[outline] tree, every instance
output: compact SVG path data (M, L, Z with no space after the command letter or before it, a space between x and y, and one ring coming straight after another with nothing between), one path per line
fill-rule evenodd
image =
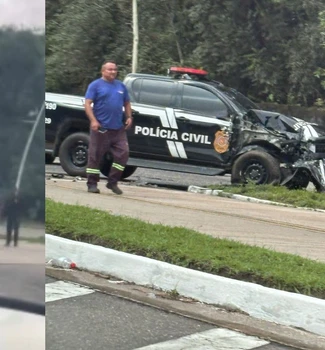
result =
M14 190L19 165L26 142L32 125L25 123L29 113L38 109L44 102L44 85L45 71L44 62L45 58L44 51L45 35L24 30L18 30L14 28L2 28L0 32L0 72L2 78L0 82L0 92L2 97L0 101L0 118L1 122L0 137L1 150L0 155L1 172L0 177L0 190L4 196L6 192ZM33 141L23 177L21 192L24 198L28 198L28 205L32 206L38 203L38 218L44 220L44 171L44 124L42 122Z
M91 2L84 0L72 0L64 3L64 7L61 13L53 15L47 19L47 28L51 34L47 42L47 51L46 64L47 68L46 83L48 90L66 93L84 94L88 83L99 75L101 64L105 59L110 58L120 62L119 66L123 73L123 66L130 51L129 48L133 38L129 36L129 31L130 27L126 25L131 17L130 10L127 15L121 11L120 6L114 1L98 0L95 2ZM124 32L128 33L127 37Z
M191 0L160 0L133 1L137 8L138 26L133 21L131 0L97 0L91 3L84 0L59 0L55 2L47 0L47 86L48 90L70 93L83 93L89 81L96 77L102 60L108 56L117 59L120 69L120 79L131 71L159 74L166 74L166 70L172 65L191 66L208 70L211 77L238 89L257 101L268 101L282 103L298 104L309 106L325 99L324 83L325 55L324 38L324 20L325 4L323 0L206 0L202 2Z

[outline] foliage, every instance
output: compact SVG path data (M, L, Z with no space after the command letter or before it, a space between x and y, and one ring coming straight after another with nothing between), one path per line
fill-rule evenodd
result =
M115 1L98 0L95 2L91 2L84 0L75 0L73 1L61 1L61 6L60 11L55 12L56 9L52 3L47 12L47 19L48 23L47 28L46 61L47 69L50 73L47 76L47 89L67 93L75 93L84 94L86 88L90 80L95 79L99 73L101 63L107 58L112 58L123 64L127 52L127 48L131 43L131 38L125 42L125 38L129 36L129 30L125 16Z
M321 0L222 0L218 1L210 0L199 2L192 0L138 0L139 37L139 72L166 74L167 68L172 65L192 66L207 69L212 77L238 89L258 101L299 104L304 106L321 105L325 98L325 3ZM84 94L87 84L98 75L100 65L105 58L112 57L117 60L120 67L120 78L124 78L125 74L131 71L132 53L132 8L130 0L98 0L91 2L84 0L59 0L55 2L47 0L47 89L56 92Z
M319 193L315 191L302 189L300 190L290 190L284 186L262 185L257 186L255 185L237 185L211 185L209 188L222 191L219 196L227 196L227 194L237 194L260 199L284 204L289 205L296 207L316 209L325 210L325 198L324 193Z
M37 113L44 100L44 81L45 73L44 60L45 34L24 30L19 30L9 27L0 29L0 72L1 76L0 87L1 98L0 103L0 118L1 122L0 139L1 148L0 155L1 172L0 177L0 201L14 189L19 167L25 147ZM21 194L24 201L27 215L32 219L44 220L44 147L44 125L41 120L34 138L27 159L21 185Z
M319 13L320 27L320 45L324 50L325 48L325 10ZM325 67L324 69L321 65L315 70L314 74L316 78L318 78L324 90L325 90ZM318 98L315 104L322 107L325 105L325 97L323 96L320 98Z

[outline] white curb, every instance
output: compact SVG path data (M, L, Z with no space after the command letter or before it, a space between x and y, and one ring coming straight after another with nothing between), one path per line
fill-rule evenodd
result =
M242 311L256 318L288 326L298 327L319 335L325 336L325 300L315 298L264 287L256 284L230 279L177 266L147 258L81 242L74 241L52 235L46 234L46 259L57 258L64 256L75 262L78 268L109 275L140 285L157 288L166 291L176 290L180 295L203 302Z

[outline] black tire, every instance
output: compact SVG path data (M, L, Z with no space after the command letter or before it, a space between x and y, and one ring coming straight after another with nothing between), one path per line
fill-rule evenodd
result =
M86 177L86 171L88 156L89 134L81 132L77 132L70 135L62 142L59 153L60 163L62 167L67 174L71 176L77 176Z
M243 154L237 158L232 167L231 182L232 184L253 183L257 185L268 184L272 184L276 185L280 183L281 179L281 175L280 166L278 160L269 154L265 152L257 150L253 150Z
M137 167L135 166L126 166L124 170L122 175L122 179L128 178L128 177L132 176L137 169Z
M105 176L108 177L109 172L111 168L112 162L111 158L106 156L105 157L101 164L100 169L101 173ZM124 179L129 177L136 171L137 167L135 166L126 166L122 174L121 178Z
M55 158L56 157L54 157L50 154L45 154L45 164L52 164L54 162Z
M295 176L291 180L286 183L285 184L286 187L291 190L291 189L295 190L296 189L306 189L308 186L310 181L311 181L309 172L308 171L304 169L300 169Z

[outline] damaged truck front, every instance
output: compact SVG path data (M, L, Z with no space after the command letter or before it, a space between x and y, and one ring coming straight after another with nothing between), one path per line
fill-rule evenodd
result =
M317 125L309 123L299 119L272 112L254 109L250 109L247 113L234 116L230 128L230 136L234 158L232 169L232 183L239 183L252 181L256 183L266 183L264 176L269 175L268 183L285 185L289 188L306 188L309 182L313 183L317 191L325 193L325 131ZM266 175L265 166L270 168Z

